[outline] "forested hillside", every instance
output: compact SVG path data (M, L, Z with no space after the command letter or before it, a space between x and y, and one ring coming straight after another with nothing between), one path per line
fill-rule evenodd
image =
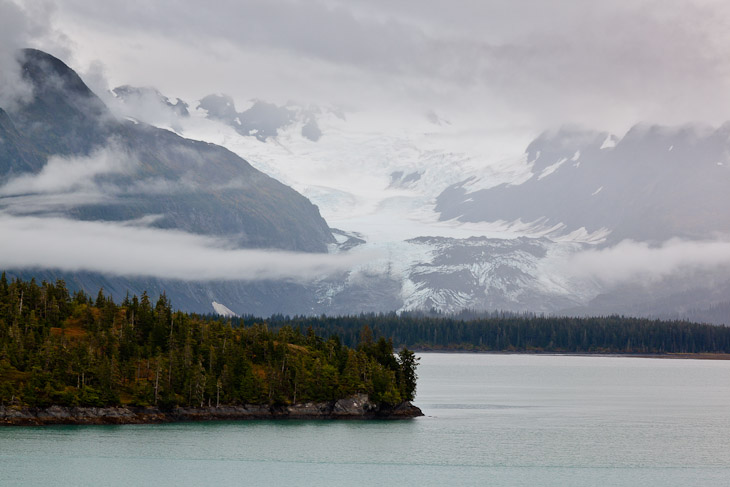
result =
M372 402L394 405L413 398L415 393L417 358L405 348L394 356L392 343L383 338L375 340L366 328L356 349L343 346L337 337L323 339L310 330L303 332L296 328L281 326L274 332L261 323L233 328L230 322L173 311L171 304L164 294L153 304L147 295L127 297L120 305L100 291L95 299L81 292L70 295L63 281L53 283L15 280L9 282L4 273L0 279L0 404L39 407L54 405L72 406L155 405L159 407L259 404L285 405L310 401L329 401L367 392Z

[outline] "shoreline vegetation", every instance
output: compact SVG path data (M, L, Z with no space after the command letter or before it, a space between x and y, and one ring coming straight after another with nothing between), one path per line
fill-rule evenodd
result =
M163 293L153 305L148 295L127 297L118 305L100 290L95 300L82 292L70 294L64 282L8 281L3 273L0 281L0 424L78 424L158 422L187 420L289 418L405 418L423 415L412 403L416 390L418 358L404 346L396 355L391 341L374 335L369 327L361 329L361 339L356 347L343 346L337 335L324 339L310 329L303 332L288 326L271 329L263 323L234 327L230 321L174 311Z

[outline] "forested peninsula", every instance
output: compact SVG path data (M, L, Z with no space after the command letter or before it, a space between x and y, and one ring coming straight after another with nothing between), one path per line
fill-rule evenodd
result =
M64 282L7 281L4 272L0 278L0 424L113 424L223 419L300 418L407 418L423 415L411 402L415 396L418 358L407 347L394 354L392 341L374 337L369 328L361 329L361 339L356 347L346 347L336 334L325 339L308 330L279 325L274 331L262 323L233 327L231 321L173 311L171 304L163 293L153 304L148 295L126 297L119 305L100 290L95 299L80 291L70 294Z
M138 423L189 420L273 418L400 418L421 415L421 411L410 403L415 397L418 359L412 350L536 353L613 354L725 358L730 355L730 327L619 316L593 317L558 317L497 312L446 316L415 312L332 317L322 316L273 316L268 318L203 316L176 311L163 293L153 302L146 293L116 303L100 289L95 299L80 291L70 293L64 282L9 281L3 273L0 277L0 424L111 423ZM393 345L401 349L395 355Z

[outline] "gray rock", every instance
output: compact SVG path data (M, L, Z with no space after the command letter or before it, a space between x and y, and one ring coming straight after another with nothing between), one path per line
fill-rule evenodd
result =
M379 405L371 402L366 394L358 394L348 398L327 402L310 402L278 407L266 405L247 405L211 407L179 407L169 411L164 411L154 407L67 407L55 405L45 408L25 408L0 406L0 425L41 425L64 424L135 424L191 421L274 419L405 419L423 415L420 409L407 402L395 406Z

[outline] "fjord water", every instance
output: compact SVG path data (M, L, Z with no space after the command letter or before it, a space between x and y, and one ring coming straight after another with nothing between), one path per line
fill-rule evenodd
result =
M421 362L417 402L427 417L406 421L262 421L113 426L16 427L0 428L0 485L109 486L150 485L164 486L307 485L354 485L647 486L730 485L730 361L666 360L640 358L423 353Z

